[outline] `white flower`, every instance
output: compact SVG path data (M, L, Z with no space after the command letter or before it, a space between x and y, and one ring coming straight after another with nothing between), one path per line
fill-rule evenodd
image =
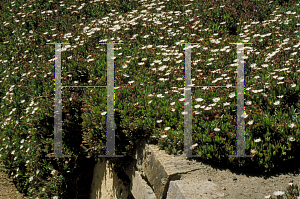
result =
M230 105L230 103L223 103L224 106L226 106Z
M240 116L246 118L249 116L245 113L244 113Z
M254 140L254 142L260 142L261 141L260 137L259 139Z
M58 199L58 196L54 196L53 199Z
M162 135L161 137L162 139L167 137L167 135Z
M258 93L264 91L262 89L260 90L252 90L253 93Z
M220 100L219 96L218 98L214 98L213 100L215 103L219 101Z
M284 79L284 77L279 77L276 79L280 80Z
M295 126L292 122L289 126L291 128L293 128Z
M104 112L102 113L100 114L103 115L104 115L108 112Z
M250 66L251 68L255 68L257 64L251 64Z
M30 177L29 179L30 183L33 179L33 177Z
M276 105L277 105L281 102L279 101L277 101L273 104Z
M200 107L200 105L196 105L193 107L198 108Z
M148 102L149 104L152 103L153 100L152 100Z
M253 120L250 121L246 124L251 125L253 124Z
M23 143L24 141L24 139L22 139L20 143Z
M170 130L170 127L167 127L163 130L167 131Z
M276 196L280 196L284 195L284 192L282 191L275 191L273 194Z
M88 59L87 62L95 61L94 60L94 59Z
M13 154L15 153L15 150L14 150L10 153Z
M157 120L157 123L161 123L163 121L161 120Z
M213 109L211 107L207 107L203 110L208 110Z
M214 128L214 131L220 131L220 129L218 128Z
M56 170L54 169L51 173L53 176L55 174Z
M296 84L292 84L291 87L296 87Z
M246 104L247 105L251 105L253 103L251 101L247 101Z
M40 171L38 169L36 172L36 175L38 175Z
M251 151L251 154L256 154L256 152L253 148Z
M294 140L295 142L295 138L294 137L290 137L289 140L293 142Z
M204 100L201 98L196 98L198 99L194 99L198 102L200 102Z
M193 145L189 148L193 149L197 146L199 145L197 143Z
M229 97L232 98L235 96L235 92L231 92L233 93L230 93Z
M173 102L169 105L175 105L175 102Z

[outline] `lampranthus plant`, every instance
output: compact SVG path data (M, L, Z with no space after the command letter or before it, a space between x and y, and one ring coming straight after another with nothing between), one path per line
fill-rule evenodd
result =
M228 162L233 166L248 166L261 173L267 173L283 167L288 161L298 158L299 144L299 87L300 83L299 72L299 3L292 1L285 3L281 1L204 1L99 1L81 2L69 0L63 2L45 1L30 2L21 0L12 2L8 1L1 2L1 16L5 21L0 25L1 57L1 98L0 125L2 130L1 137L1 159L21 189L31 197L51 198L68 196L74 198L88 193L80 193L79 188L84 182L84 176L89 176L91 168L85 168L86 156L99 160L96 155L106 155L106 142L107 92L101 88L63 88L61 93L63 127L62 136L63 154L73 158L45 158L45 155L53 155L54 147L54 68L54 46L45 43L70 43L70 45L62 45L62 56L61 85L107 85L107 46L99 43L123 43L114 45L115 85L115 154L129 155L140 140L150 137L159 143L159 147L170 154L182 154L184 145L185 89L185 46L181 43L198 43L191 46L191 77L193 86L205 86L200 88L191 88L192 96L192 149L194 155L200 155L205 159ZM244 47L245 71L245 90L244 94L245 108L245 153L255 155L244 162L238 158L228 158L228 155L236 155L237 91L234 87L237 83L236 71L237 63L236 46L229 43L253 43ZM223 87L214 88L208 86L222 85ZM119 158L112 158L113 162ZM51 174L52 169L57 171Z

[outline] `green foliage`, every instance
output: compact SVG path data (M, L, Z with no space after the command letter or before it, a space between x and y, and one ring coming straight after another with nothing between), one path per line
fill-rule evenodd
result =
M97 3L88 3L81 9L65 9L71 5L81 6L81 2L66 1L64 6L46 1L38 1L29 8L25 4L31 4L25 1L16 1L13 7L10 2L4 3L2 17L9 25L1 24L0 41L11 41L6 46L1 44L1 60L9 60L3 63L1 71L0 111L3 131L1 138L1 159L21 190L32 197L49 198L55 196L76 198L81 187L90 181L84 177L91 176L94 164L101 159L96 156L106 154L106 115L107 95L106 88L62 89L63 112L62 154L73 156L69 158L44 158L54 152L54 117L53 66L47 61L53 58L54 48L50 45L43 45L50 40L54 42L69 42L75 48L62 52L62 85L74 85L75 80L80 85L107 85L106 56L106 46L97 44L100 40L120 36L125 44L115 46L115 92L115 154L126 156L122 158L109 158L110 163L114 163L116 169L124 168L133 160L129 158L138 143L145 139L150 139L169 154L182 154L184 150L184 108L183 93L184 81L177 79L185 76L184 65L170 56L170 63L166 64L159 44L172 46L179 41L198 42L209 50L193 50L192 76L194 85L219 85L230 84L235 85L234 66L229 66L236 58L236 51L227 52L223 51L213 54L212 50L221 49L220 45L211 41L215 36L225 38L222 47L244 39L238 34L244 31L245 24L254 20L262 22L270 18L279 1L270 4L266 1L241 1L235 0L230 3L218 1L214 2L166 1L159 10L160 5L156 5L146 11L157 14L172 11L181 11L180 17L173 12L174 16L164 19L159 19L163 24L145 21L141 18L136 20L137 25L130 24L127 14L138 15L132 11L142 5L142 1L105 1ZM236 142L241 143L236 134L236 96L229 97L231 93L236 93L236 88L224 88L212 90L194 89L191 96L204 99L201 103L192 98L193 122L192 145L194 145L193 154L201 155L202 160L212 163L220 163L236 169L267 173L284 168L285 164L290 163L298 158L299 150L299 79L296 67L290 67L290 73L280 74L289 78L281 81L297 83L295 87L277 84L265 68L259 71L252 69L249 63L256 62L259 67L264 61L261 56L267 49L274 50L278 37L274 34L266 38L255 37L249 40L261 54L250 54L245 64L246 87L253 86L256 90L260 89L260 83L269 82L269 88L262 89L266 96L246 90L244 98L251 101L253 105L246 105L247 121L255 120L253 125L245 124L245 154L249 155L253 149L257 152L253 158L231 158L227 156L236 154ZM94 25L108 15L112 21L111 11L125 16L129 30L122 26L120 30L113 32L106 26L100 26L101 30L89 35L82 35L82 27L90 23ZM267 69L271 71L283 68L285 58L294 63L293 57L285 51L280 55L274 56L274 60ZM288 26L281 24L273 25L282 29L285 35L295 38L300 35L295 30L299 21L295 18ZM262 35L274 30L259 24L250 26L250 32ZM26 11L25 23L19 26L15 21L23 19L17 13ZM222 80L212 83L220 75L216 69L233 78L226 79L224 75ZM54 14L40 13L45 10L58 10ZM221 99L213 106L209 106L217 96ZM162 26L172 27L174 32L167 32ZM299 8L290 6L291 12L299 12ZM17 46L19 39L27 45ZM137 36L134 40L133 35L148 35L148 38ZM213 58L210 65L206 64L206 59ZM67 33L71 33L71 38L62 38ZM167 65L166 71L160 68L163 64ZM274 104L282 94L279 105ZM206 111L202 106L213 107ZM174 31L181 29L188 34ZM282 7L277 12L287 11ZM87 61L89 55L94 61ZM189 14L188 10L193 10L193 15ZM118 59L120 49L123 54ZM295 124L294 128L289 127L291 123ZM30 57L31 54L42 57ZM163 63L154 63L159 59ZM153 47L148 47L150 40ZM257 81L254 76L261 76ZM192 4L187 7L182 4ZM194 63L198 58L200 63ZM254 141L261 138L260 142Z

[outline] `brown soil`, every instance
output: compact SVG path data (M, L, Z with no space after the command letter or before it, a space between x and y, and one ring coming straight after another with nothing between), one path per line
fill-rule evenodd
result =
M277 197L273 194L276 191L287 191L288 184L291 180L295 186L295 184L300 185L300 181L299 168L297 169L294 168L289 171L285 172L279 172L267 175L262 175L247 173L247 171L241 172L226 168L222 166L214 166L201 162L205 165L205 169L201 169L196 171L193 171L192 175L186 174L181 175L181 180L187 179L191 183L193 181L197 182L201 181L203 185L203 190L201 194L201 198L243 199L264 199L265 196L272 195L273 199ZM291 166L287 163L286 169L288 170ZM195 161L192 157L191 164ZM285 194L282 198L286 198ZM217 186L213 186L212 183L216 185Z
M13 179L11 178L9 178L8 174L3 170L2 169L4 168L1 168L0 173L0 198L7 199L28 199L23 194L18 191L16 186L13 182Z

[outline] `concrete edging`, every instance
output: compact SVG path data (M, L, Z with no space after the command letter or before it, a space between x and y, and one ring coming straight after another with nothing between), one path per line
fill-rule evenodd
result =
M190 161L186 157L169 155L163 150L159 150L158 146L153 144L147 144L145 139L135 149L131 156L135 160L123 170L130 179L130 183L120 182L120 179L116 178L116 174L112 173L112 175L104 175L103 172L109 173L104 168L104 162L101 168L101 170L95 166L94 173L94 177L91 190L93 194L90 195L92 199L105 199L109 195L99 192L112 192L109 198L113 198L118 199L122 198L127 199L130 192L134 198L139 199L184 199L215 198L224 196L224 194L217 192L215 183L202 179L198 179L195 174L196 172L205 168L203 164L194 160ZM111 178L114 182L110 182L102 177L98 176L108 176L105 178ZM102 185L95 186L97 183ZM112 185L115 188L111 188Z
M168 155L164 150L159 150L158 146L153 144L147 144L144 139L136 149L132 156L136 160L136 168L145 179L153 191L157 199L171 199L175 198L198 199L199 197L198 193L201 195L197 190L201 189L201 193L208 192L212 187L217 186L211 181L209 185L205 185L202 183L195 183L201 179L196 180L194 179L192 183L189 183L185 186L187 179L183 180L182 181L181 174L192 174L189 176L193 177L193 171L200 170L206 167L201 162L191 161L187 160L187 157L180 157L172 155ZM221 194L216 193L215 195L219 196L223 195ZM133 193L136 190L131 190L134 195L138 195ZM137 198L143 198L142 196Z

